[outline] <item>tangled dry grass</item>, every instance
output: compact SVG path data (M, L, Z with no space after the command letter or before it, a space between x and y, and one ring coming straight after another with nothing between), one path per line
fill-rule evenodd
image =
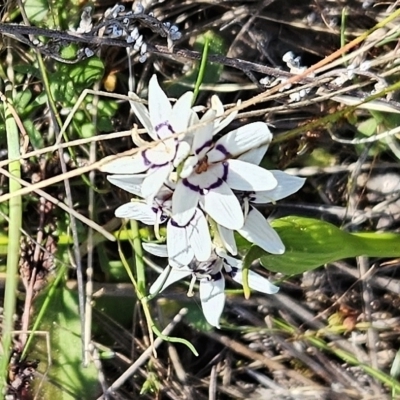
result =
M99 378L99 393L87 398L131 399L141 397L151 399L325 399L390 399L400 396L398 361L400 318L400 260L363 258L341 260L296 277L268 274L274 280L282 280L279 295L268 296L253 294L249 300L233 290L228 297L222 330L209 330L200 322L198 301L186 297L185 289L164 292L149 305L160 326L166 326L175 318L173 336L188 339L200 353L197 358L182 344L162 342L156 356L149 350L151 339L143 310L126 275L112 267L112 261L119 259L117 246L100 235L117 231L121 222L112 215L117 206L129 200L128 194L110 189L103 175L95 172L96 161L131 148L130 132L135 121L125 97L131 85L145 99L148 79L156 72L171 97L177 97L195 83L205 32L213 32L209 60L197 104L208 104L212 94L218 94L225 105L233 106L241 99L240 112L233 126L256 120L267 121L275 135L265 164L308 178L303 190L289 199L262 209L271 219L286 215L310 216L326 220L348 231L399 231L400 185L398 130L399 16L372 31L368 31L399 10L397 2L302 0L197 1L141 1L144 9L163 21L170 21L179 26L182 37L175 42L172 54L161 37L148 31L148 61L138 63L139 53L128 55L125 48L105 45L98 54L105 67L102 82L93 82L90 105L95 108L105 99L103 91L117 95L109 117L87 107L75 110L86 122L87 113L97 128L101 119L103 130L96 129L97 136L77 134L79 121L64 123L71 108L58 99L55 105L69 138L62 137L47 102L23 106L13 103L21 125L22 179L30 184L24 190L23 227L17 328L23 333L14 337L15 361L9 379L8 395L13 399L28 399L39 393L43 375L51 368L42 352L30 348L24 360L20 358L27 330L31 328L39 306L37 300L54 273L54 259L72 265L65 284L73 293L83 290L80 269L93 279L93 352L113 355L95 362ZM24 77L14 82L18 90L29 86L34 100L46 89L44 81L26 66L34 60L35 51L17 36L3 34L1 59L2 93L11 76ZM9 200L5 168L11 156L7 154L3 128L0 201ZM293 75L281 57L290 51L301 58L300 67L321 66ZM23 2L10 2L0 11L4 22L22 22L18 10ZM56 62L47 53L44 63L65 94L69 80L61 80ZM94 2L94 21L115 4L107 0ZM55 2L54 13L71 6L71 19L79 20L79 7L61 1ZM26 124L28 118L42 144L34 144ZM51 236L55 231L72 232L63 242ZM114 384L131 365L129 377L120 384ZM292 88L279 91L288 83L282 79L293 79ZM133 249L124 241L122 249L129 255ZM157 275L149 267L148 282ZM2 294L6 272L1 272ZM178 311L186 306L189 311L185 316ZM39 357L42 369L32 362ZM153 267L159 260L147 259ZM1 229L7 235L5 219ZM101 396L114 383L113 390Z

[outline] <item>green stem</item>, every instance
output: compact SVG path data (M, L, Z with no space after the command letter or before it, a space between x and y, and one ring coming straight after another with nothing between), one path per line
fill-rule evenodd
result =
M9 221L7 255L7 274L5 290L2 342L3 353L0 363L0 393L2 393L6 380L12 340L12 332L14 328L14 317L16 305L16 295L18 280L18 270L20 250L20 241L22 222L22 200L21 196L14 196L9 201ZM7 134L8 155L10 159L17 159L20 155L19 133L17 125L11 110L11 106L12 91L10 87L6 90L5 113L5 122ZM19 161L14 161L9 164L9 172L17 178L21 178L21 166ZM10 179L9 184L9 193L17 192L21 187L17 181Z
M138 290L143 296L146 292L146 283L145 266L143 260L143 251L142 247L138 222L134 220L131 220L130 223L132 235L133 235L132 240L135 258L136 277L138 288Z
M198 353L191 343L184 339L167 336L163 335L161 331L157 327L154 322L150 311L148 303L148 299L145 295L145 291L140 291L138 287L138 283L133 275L126 258L123 253L120 245L120 241L118 241L118 249L121 260L130 278L136 292L137 296L141 303L144 314L149 328L149 333L154 332L158 336L165 341L184 344L198 357ZM144 263L143 265L143 273L144 271ZM143 263L142 259L140 262Z
M202 56L201 62L200 66L199 71L195 85L193 97L193 101L192 103L194 104L196 100L200 90L200 87L203 81L206 67L207 63L208 53L210 41L210 36L207 34L205 34L205 41Z

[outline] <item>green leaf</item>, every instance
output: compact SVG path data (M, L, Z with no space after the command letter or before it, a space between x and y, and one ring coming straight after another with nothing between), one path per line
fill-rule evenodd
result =
M109 119L111 118L103 117L99 117L97 123L97 128L99 132L109 132L113 130L113 125L111 120Z
M118 105L116 101L112 100L99 100L97 106L99 111L102 116L113 117L118 109ZM88 102L93 102L93 95L91 100L89 100L89 95L88 98Z
M73 66L70 70L69 75L73 82L84 87L89 87L91 86L102 78L104 71L104 66L102 62L99 58L95 57L90 58L85 60L78 64Z
M96 132L95 127L93 124L94 123L84 123L86 124L82 124L80 128L80 136L83 138L89 138L95 136Z
M44 141L43 137L41 133L35 126L31 120L25 119L23 123L26 130L30 139L30 142L35 149L40 149L44 147Z
M26 0L24 4L24 8L27 16L30 22L35 24L40 22L46 17L49 10L48 1L46 0Z
M149 371L147 371L146 376L146 380L143 385L140 392L140 395L148 394L152 393L153 394L158 393L160 388L160 383L158 379L158 375L153 372Z
M358 131L364 135L369 137L376 133L377 127L379 122L374 118L369 118L359 124L358 127Z
M19 114L23 113L27 105L28 105L32 98L32 94L30 90L28 89L27 89L17 93L15 99L14 98L14 103L16 106L17 110Z
M281 255L268 254L260 249L254 256L260 256L260 262L266 268L275 272L280 272L287 275L298 274L314 269L324 264L346 258L359 256L382 257L393 257L400 256L400 235L394 234L366 233L350 234L329 223L314 219L290 216L273 221L272 226L277 231L286 247L285 253Z
M52 362L40 392L39 398L64 400L97 398L101 392L97 378L97 370L92 364L85 368L82 365L82 350L81 327L78 306L77 293L62 287L56 289L50 306L47 310L42 321L40 329L49 332L51 349L47 349L43 340L38 341L33 351L28 354L29 358L38 355L40 360L39 368L43 374L48 366L47 359L49 351ZM45 295L41 295L37 302L45 301Z
M75 44L71 44L67 46L62 48L60 53L63 58L69 60L69 59L73 59L76 57L77 53L77 47Z
M14 66L15 71L22 75L25 79L25 75L30 74L35 78L40 79L41 79L41 74L39 70L35 65L30 65L20 64Z

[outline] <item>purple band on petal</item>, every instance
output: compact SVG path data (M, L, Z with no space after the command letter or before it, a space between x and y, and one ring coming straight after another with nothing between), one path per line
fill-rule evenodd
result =
M171 134L174 134L175 132L169 122L170 121L164 121L159 124L154 128L156 132L158 137L161 139L161 138L158 134L158 133L163 127L167 127Z
M149 159L147 157L146 152L149 150L147 149L141 152L141 156L143 157L144 163L147 166L151 165L151 163Z
M218 178L216 182L206 188L202 189L201 192L202 195L207 194L203 192L206 190L207 192L207 190L211 190L219 187L223 184L223 180L220 178Z
M169 164L169 162L165 162L161 164L152 164L149 169L149 173L154 172L151 170L156 170L164 166Z
M227 157L225 158L229 158L231 155L222 144L217 144L214 149L219 151Z
M183 228L181 226L176 223L172 218L170 221L172 226L173 225L174 227Z
M203 149L207 148L211 148L212 142L212 140L211 140L204 142L202 146L196 149L195 150L195 154L198 155Z
M217 177L217 181L208 186L209 187L201 188L200 186L192 184L187 178L182 179L182 181L185 186L194 191L197 192L202 195L205 195L208 190L211 190L221 186L223 183L222 179L218 178Z
M223 277L221 272L217 272L216 274L211 275L212 281L217 281L221 279L223 278L221 277Z
M200 187L199 185L195 185L190 182L189 178L186 178L182 179L182 183L188 188L203 195L206 195L205 191L214 189L220 187L226 180L228 176L229 169L229 165L227 162L223 162L225 163L222 163L223 167L223 172L222 177L217 177L217 180L210 185L206 187Z
M201 193L201 189L198 185L194 185L189 182L187 178L183 178L182 181L183 185L192 190L196 192L197 192Z
M231 265L231 272L230 270L229 275L232 277L230 278L234 278L238 272L240 270L236 267L232 267Z
M180 228L184 228L188 227L195 217L196 215L196 213L194 213L193 217L186 223L188 224L183 225L179 225L172 217L171 220L171 224L175 227Z
M222 164L224 169L223 174L224 175L220 178L225 181L226 181L226 180L228 176L229 168L229 164L227 162L223 162Z

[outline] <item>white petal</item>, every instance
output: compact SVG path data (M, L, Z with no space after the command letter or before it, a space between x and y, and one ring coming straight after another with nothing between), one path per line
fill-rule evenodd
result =
M191 147L189 143L185 141L180 141L178 145L173 163L175 167L176 167L186 159L190 153Z
M137 117L153 140L157 140L157 138L154 133L153 126L151 122L149 112L142 102L142 100L135 93L131 92L129 92L129 97L134 100L129 102L134 113Z
M149 242L142 242L142 245L143 249L149 253L158 257L168 257L167 246L162 244L158 244Z
M111 175L107 176L107 180L114 185L128 192L136 195L141 197L141 186L146 175Z
M155 146L151 148L144 151L144 156L151 165L152 166L160 166L164 164L173 160L176 154L177 146L177 141L173 138L168 138L161 142Z
M200 120L196 112L193 111L190 116L190 118L188 122L188 126L192 127L193 126L197 126L195 125L199 124ZM192 137L193 136L193 132L195 132L195 130L194 128L191 132Z
M225 287L225 281L222 276L220 280L214 281L210 281L203 279L200 281L199 290L200 297L203 313L208 323L211 325L219 328L219 319L222 314L225 302L225 295L224 291Z
M149 292L152 295L159 292L163 291L167 287L172 284L186 277L191 275L192 271L188 268L183 268L178 269L172 268L168 266L164 270L150 287Z
M193 250L195 258L199 261L206 261L210 258L212 249L212 244L208 225L205 217L202 211L197 208L194 217L190 222L187 228L187 234L190 245Z
M199 159L203 158L211 147L212 146L213 130L213 124L212 122L216 114L215 110L209 109L202 117L199 123L199 127L194 131L193 136L192 150L194 154L198 156Z
M237 248L234 235L234 231L230 229L228 229L218 224L217 224L220 237L226 250L233 255L237 255Z
M154 198L158 193L163 185L167 180L172 169L172 164L168 164L161 167L154 168L151 173L147 175L142 184L142 195L148 202L152 202Z
M225 182L221 182L220 186L209 190L208 193L203 196L202 201L204 205L204 210L219 224L229 229L237 230L243 226L244 220L243 213L239 201Z
M175 133L184 132L187 128L191 119L191 115L193 112L191 106L193 99L193 92L187 92L181 96L176 102L173 107L171 115L169 119L172 126L175 132Z
M119 218L127 218L139 221L147 225L154 225L156 222L156 214L150 206L144 203L139 202L135 201L133 202L124 204L116 209L115 216Z
M216 111L216 116L222 116L224 113L224 109L223 104L219 97L217 95L213 95L211 98L211 108Z
M180 180L177 184L172 198L172 215L175 221L181 226L186 225L194 215L196 208L198 204L200 195L197 191L193 190L185 185L184 181Z
M150 118L155 131L160 123L168 122L171 115L172 107L168 98L158 83L157 76L153 75L149 83L149 108ZM160 130L157 134L159 138L165 137Z
M180 177L182 178L186 178L190 176L193 172L194 169L197 165L199 161L198 157L195 155L188 157L183 164L182 169L180 173Z
M244 191L251 191L270 190L276 188L278 182L271 172L257 165L251 164L235 159L225 161L227 162L229 167L226 182L232 189Z
M239 260L235 258L228 255L225 251L220 248L217 248L216 251L217 255L224 259L228 267L233 267L238 269L242 269L243 267L243 263ZM228 268L227 267L227 272L228 272L232 269Z
M268 144L250 150L245 153L240 155L237 159L238 159L245 162L253 164L258 165L260 164L268 148Z
M238 111L234 111L229 114L226 118L219 118L214 121L214 128L213 135L215 135L231 123L235 118L238 113ZM211 99L212 108L216 110L217 114L215 115L219 116L223 115L225 111L223 105L218 96L214 95ZM240 104L240 101L237 103Z
M250 288L259 292L269 294L274 294L279 291L279 287L272 284L269 280L258 274L250 270L249 269L248 278L248 283ZM238 270L236 273L232 274L232 279L238 283L242 285L243 281L242 271Z
M235 157L261 145L270 143L272 139L272 135L265 123L259 122L248 124L228 133L219 139L212 150L208 154L208 161L212 163L224 160L227 156L231 157Z
M270 171L278 182L277 187L271 190L258 192L252 195L252 203L265 203L274 202L281 199L286 197L298 191L305 183L305 179L298 177L290 175L282 171L276 170L272 170Z
M167 248L168 256L170 263L172 262L176 265L187 265L193 260L194 254L189 242L187 235L186 228L176 226L172 220L169 220L167 226Z
M145 163L140 151L133 156L126 156L117 158L102 166L100 168L101 171L104 172L116 174L134 174L146 171L149 167Z
M267 252L274 254L283 254L285 250L285 247L279 236L273 228L269 224L261 213L252 206L245 220L244 226L240 229L238 231L244 238L260 247Z

